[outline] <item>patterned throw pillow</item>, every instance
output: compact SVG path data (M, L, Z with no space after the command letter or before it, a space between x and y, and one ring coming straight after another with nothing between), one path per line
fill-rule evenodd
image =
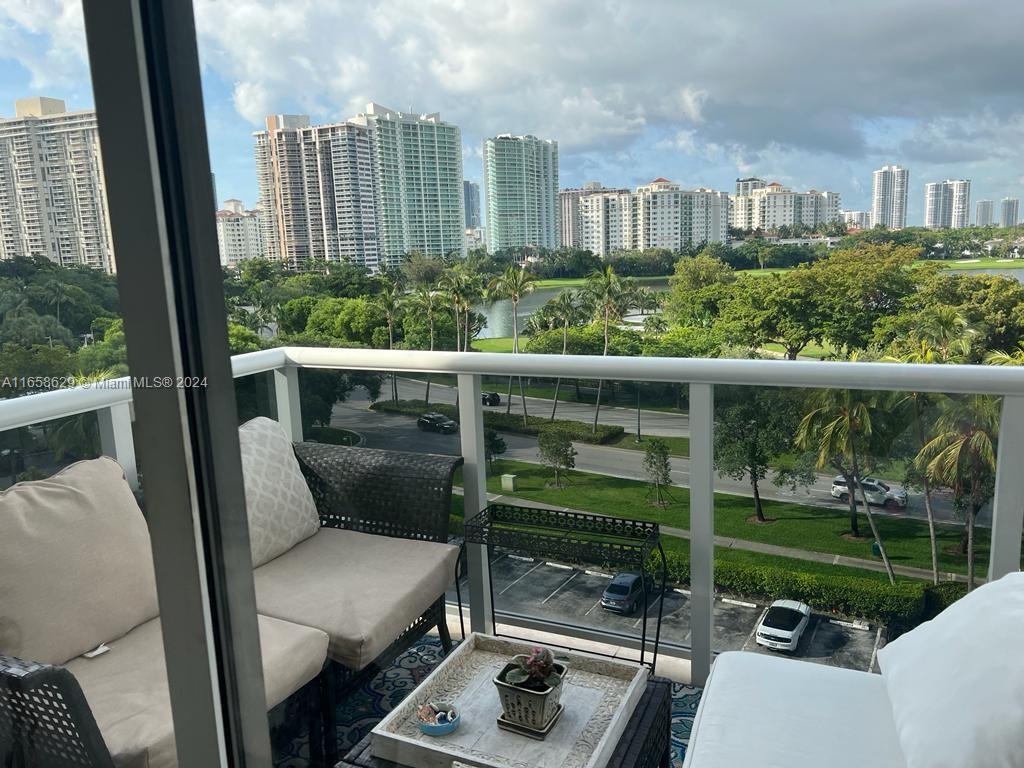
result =
M293 451L291 440L278 423L265 417L257 417L239 427L239 436L253 566L257 567L283 554L302 541L314 535L319 529L320 523L313 499Z

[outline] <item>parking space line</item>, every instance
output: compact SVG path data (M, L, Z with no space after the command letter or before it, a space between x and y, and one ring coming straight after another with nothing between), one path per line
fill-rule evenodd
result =
M535 570L544 565L543 561L539 562L532 568L513 581L502 590L498 594L503 594L509 590L509 589Z
M758 627L759 627L762 620L767 612L768 608L766 607L755 622L752 629L744 643L741 647L741 650L747 650L749 643L753 639Z
M724 603L748 608L755 608L758 606L754 603L747 602L729 598L720 598L720 601Z
M610 574L603 573L598 571L586 570L585 569L584 573L591 576L610 579L613 578Z
M551 567L564 570L573 570L573 566L548 561L544 563Z
M545 604L558 592L567 584L579 575L579 571L576 571L567 579L563 582L550 594L543 600L542 599L541 604Z
M812 646L818 630L823 622L819 619L815 624L814 628L810 637L810 638L805 646L805 650L809 650ZM797 648L793 651L798 650L799 642Z
M592 611L600 605L600 599L598 599L595 603L584 615L585 616L589 616Z
M683 595L689 597L691 593L690 592L689 590L685 590L677 588L674 589L675 592Z
M502 556L504 557L525 562L534 562L534 558L530 557L512 554L507 554Z
M648 619L655 618L651 616L651 610L656 607L663 598L663 595L659 595L657 599L648 609ZM643 619L643 616L639 617L632 627L636 628L639 627Z
M869 666L867 671L870 672L876 667L877 661L877 655L879 648L882 627L878 626L876 633L876 637Z
M870 625L860 622L852 622L835 619L828 619L831 624L848 628L855 629L862 631L870 631Z

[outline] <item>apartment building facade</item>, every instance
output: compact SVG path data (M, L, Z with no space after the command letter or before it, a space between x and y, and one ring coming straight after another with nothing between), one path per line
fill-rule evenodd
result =
M558 141L541 139L531 135L519 136L505 134L485 139L483 146L483 173L487 226L487 249L492 253L503 249L530 246L557 248L560 240L560 202L558 182Z
M370 102L364 112L348 121L370 131L374 155L379 224L382 241L382 259L392 266L398 265L406 254L417 251L429 256L466 255L461 134L459 127L442 120L439 113L422 114L404 113Z
M768 184L764 180L756 177L750 177L742 179L736 179L735 186L735 195L748 195L756 190L765 188Z
M841 202L839 193L811 190L807 192L797 192L776 182L772 182L762 187L753 188L746 194L735 194L731 201L731 223L734 228L745 230L774 230L781 226L805 225L811 227L840 219ZM742 180L747 182L760 180Z
M871 226L883 226L889 229L903 229L906 225L907 197L909 186L909 170L897 165L887 165L873 172L872 191Z
M479 184L464 179L463 186L463 194L465 210L465 228L477 230L481 228L481 220L480 189Z
M933 182L925 184L925 227L930 229L963 228L969 226L970 208L970 180L946 180L941 182Z
M979 200L976 204L976 210L975 221L976 225L984 227L991 226L994 222L994 215L995 203L991 200Z
M867 229L871 227L871 211L843 211L841 214L843 222L849 227L854 227L860 229Z
M258 210L246 210L242 201L235 199L224 200L223 208L215 213L218 245L221 266L234 269L246 260L264 257L262 241L261 222Z
M1017 198L1004 197L1001 202L1001 214L1000 221L1002 227L1016 227L1019 223L1020 200Z
M311 126L307 115L277 115L266 118L267 129L254 134L259 198L261 245L267 257L284 261L293 268L310 259L355 263L376 272L382 261L380 223L377 208L377 179L375 171L372 131L365 126L349 122Z
M0 118L0 259L38 255L64 266L80 264L112 272L115 266L107 209L101 154L94 110L67 111L64 100L35 97L16 101L14 118Z
M581 196L579 201L580 219L580 246L602 256L621 250L642 250L652 248L680 249L688 246L727 241L729 214L729 194L708 189L686 190L664 178L659 178L633 191L602 191Z
M580 201L585 196L598 193L607 193L628 194L631 190L624 188L605 188L600 181L588 181L578 188L567 188L559 190L559 207L560 211L559 224L560 230L559 245L563 247L582 248L581 237L581 216Z

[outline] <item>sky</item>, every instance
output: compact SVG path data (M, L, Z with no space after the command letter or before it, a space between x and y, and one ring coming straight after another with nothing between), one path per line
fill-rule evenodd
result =
M481 140L500 133L529 134L559 141L561 187L578 186L587 179L629 188L662 175L688 188L703 186L732 192L737 176L758 176L796 188L838 191L846 211L869 208L872 169L894 162L911 169L908 224L923 223L924 183L947 178L971 178L972 201L1024 195L1024 54L1019 35L1024 26L1024 3L1007 0L863 0L849 2L674 0L195 0L211 158L220 200L236 197L251 206L257 199L251 134L269 113L306 113L317 123L355 116L370 100L402 111L435 112L461 128L465 179L481 180ZM14 99L36 94L64 98L70 109L93 106L79 0L0 0L0 115L12 115Z

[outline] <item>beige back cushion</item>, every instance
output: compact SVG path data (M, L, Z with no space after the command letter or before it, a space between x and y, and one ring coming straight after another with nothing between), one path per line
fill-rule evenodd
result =
M264 417L258 417L243 424L239 430L239 435L253 566L257 567L279 556L319 531L320 523L314 501L294 453L291 441L279 423Z
M118 639L138 625L159 615L148 527L119 465L112 459L103 457L73 464L46 480L18 483L0 495L0 653L45 663L61 664L105 642Z

